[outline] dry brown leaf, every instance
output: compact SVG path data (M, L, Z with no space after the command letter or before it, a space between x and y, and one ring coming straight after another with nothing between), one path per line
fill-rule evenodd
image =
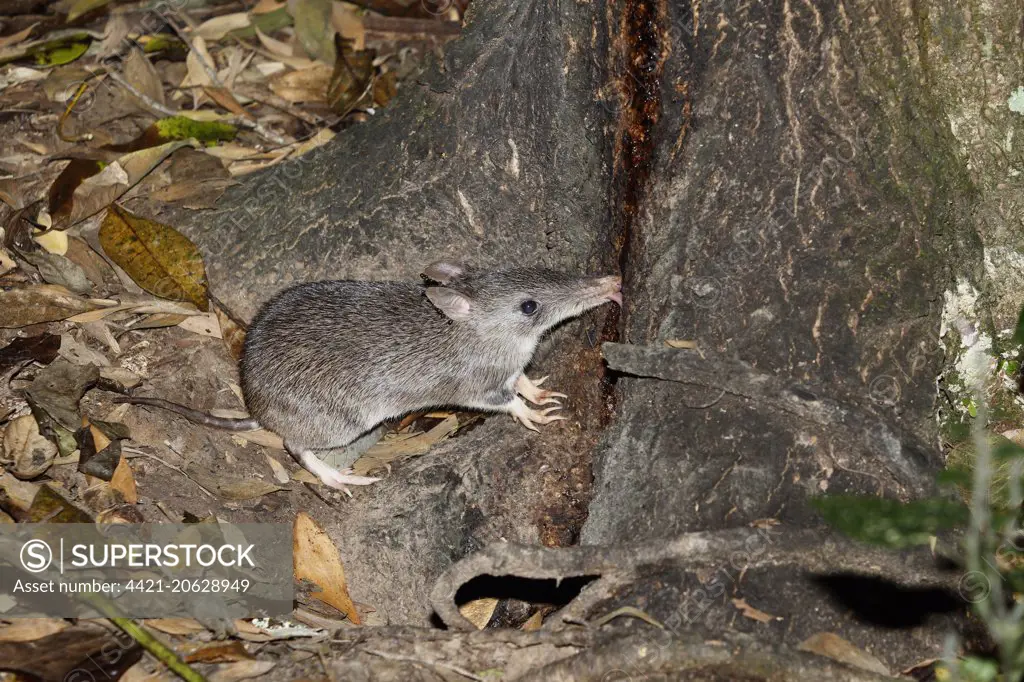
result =
M252 660L253 656L246 650L244 644L239 640L227 642L219 642L212 644L200 644L184 656L184 660L188 663L220 663Z
M186 315L170 313L157 313L144 318L139 322L129 327L132 329L156 329L176 326L189 317Z
M135 185L174 151L183 147L197 145L193 139L172 142L127 153L106 166L98 173L86 178L74 189L70 214L56 222L57 226L63 228L72 225L93 215L107 207Z
M529 617L523 624L521 627L522 630L528 632L534 632L540 630L543 624L543 615L541 611L537 611Z
M268 454L265 454L266 459L276 480L283 485L288 484L291 479L285 467L276 459Z
M119 678L118 682L180 682L181 678L171 672L167 669L163 669L152 673L147 669L150 665L148 660L144 659L130 668Z
M475 626L479 630L483 630L489 622L499 602L498 598L481 598L467 602L459 607L460 614Z
M255 30L258 38L266 50L277 57L290 58L294 56L294 49L291 44L280 41L269 36L264 33L257 27Z
M365 29L362 17L358 12L359 6L344 2L334 2L331 18L332 27L344 38L352 40L354 50L365 50Z
M166 105L162 80L155 67L140 48L134 46L123 61L123 74L126 81L142 94L161 105Z
M304 469L298 469L292 476L292 480L301 483L307 483L313 485L323 484L316 476Z
M799 650L809 652L835 660L842 663L887 676L891 674L886 665L875 656L857 647L843 638L833 633L821 632L813 635L798 645Z
M132 311L139 314L171 315L183 318L188 316L202 314L190 303L153 299L149 301L139 301L122 303L102 301L107 307L74 316L66 319L71 322L82 324L103 319L113 314L126 311ZM172 323L157 326L174 326L182 320L176 318ZM90 299L94 301L101 301L98 299Z
M21 182L12 178L0 179L0 200L14 210L18 210L24 206L24 200L21 188Z
M0 92L9 87L23 83L42 80L43 82L47 77L47 72L25 67L14 67L0 73Z
M39 22L35 22L26 28L15 33L4 36L0 36L0 48L4 48L13 46L27 39L31 33L39 24Z
M230 353L235 360L239 360L242 355L246 330L233 320L217 305L213 303L212 307L216 316L220 329L221 336Z
M271 159L276 158L281 155L279 151L266 152L247 147L234 143L225 143L204 150L206 153L219 159L230 161L258 159Z
M236 433L231 437L240 441L253 443L261 446L280 450L284 450L283 439L279 436L270 431L263 429ZM314 478L308 482L319 483L318 479Z
M88 279L95 284L101 285L109 280L116 280L116 275L107 262L82 239L75 237L69 239L67 251L64 255L82 269Z
M106 63L109 58L117 59L121 52L132 31L132 27L128 20L128 14L120 12L114 12L109 14L103 30L103 39L97 44L91 45L90 50L94 50L97 60L102 63Z
M697 343L695 340L676 339L669 339L664 342L667 347L679 349L697 349Z
M76 264L63 256L39 250L30 252L21 252L21 256L35 267L44 281L49 284L58 285L78 294L89 295L94 287L84 271Z
M15 269L18 266L9 253L0 246L0 275L5 274Z
M458 417L452 414L426 432L406 437L389 439L369 447L352 466L354 472L358 475L365 475L370 471L385 465L401 457L410 457L425 454L435 444L453 434L459 427Z
M16 478L11 474L0 471L0 499L8 510L26 513L30 510L33 502L38 493L41 486L37 484L21 481Z
M230 32L247 28L253 23L248 12L238 12L214 17L200 24L195 30L195 34L207 41L219 41Z
M212 312L203 314L187 317L177 325L184 330L200 335L220 339L222 338L220 325L216 314Z
M251 10L253 14L264 14L276 11L286 6L286 0L260 0Z
M31 642L62 631L71 626L64 620L52 618L19 618L12 621L0 622L0 642Z
M208 306L206 273L202 258L195 244L173 228L135 215L116 205L112 205L100 227L99 236L103 251L115 262L141 287L154 295L178 301L190 301L205 312Z
M94 448L95 452L99 452L107 448L112 441L110 439L105 433L92 424L89 424L89 430L93 440Z
M332 67L325 64L317 64L310 68L290 72L270 79L269 87L275 94L291 103L304 102L316 102L321 103L327 101L328 89L333 71Z
M294 152L293 156L300 156L309 152L325 144L334 138L337 134L328 128L324 128L308 139L294 145Z
M126 503L131 504L138 504L138 499L137 486L129 463L122 453L119 462L109 483L111 488L115 490L119 493Z
M44 144L30 140L21 135L16 135L15 138L18 142L18 143L27 148L31 151L41 156L46 156L50 153L50 149Z
M204 626L194 619L174 617L176 618L147 619L143 621L146 626L171 635L187 635L207 630Z
M352 623L361 625L361 620L349 595L343 567L339 551L331 539L306 512L300 512L294 523L293 557L294 575L297 580L308 580L322 589L309 595L332 606L345 614Z
M217 104L231 113L251 119L255 118L235 99L233 94L225 88L210 86L203 86L202 90L207 96Z
M199 86L208 86L215 85L204 64L214 68L215 62L207 50L206 43L202 37L197 36L192 39L192 48L186 58L187 73L180 86L184 91ZM197 88L193 92L193 109L198 109L201 91Z
M115 383L123 389L129 389L137 387L142 381L141 377L129 370L118 367L100 368L100 375L102 378ZM126 410L130 407L127 404L117 407L116 410ZM118 421L108 417L107 421Z
M121 349L119 344L113 333L107 323L103 321L96 321L82 325L84 330L88 336L104 344L115 356L121 354Z
M255 625L247 620L237 619L233 621L233 623L239 635L247 635L258 636L267 634L263 628Z
M218 200L229 187L239 183L228 175L226 179L211 179L179 182L175 182L153 192L150 196L155 200L167 203L174 203L181 202L184 207L194 210L202 210L214 208Z
M19 478L25 480L34 478L45 472L51 465L57 453L56 445L41 435L36 418L29 414L13 419L5 429L3 443L3 461L8 464L9 471Z
M220 482L215 484L216 491L225 499L237 501L254 499L283 489L280 485L257 479L237 479L232 481Z
M100 307L91 300L78 297L63 287L52 285L35 285L25 288L0 291L0 328L18 328L38 323L62 320Z
M751 606L744 600L739 598L733 598L731 601L734 606L742 611L742 615L753 620L763 623L767 623L780 618L762 611Z
M208 677L209 682L235 682L235 681L264 675L276 666L276 662L268 660L248 660L223 665L218 670Z
M87 365L91 364L100 367L105 367L110 366L111 362L106 356L90 348L72 337L70 333L65 333L61 335L61 345L59 351L59 355L75 365Z

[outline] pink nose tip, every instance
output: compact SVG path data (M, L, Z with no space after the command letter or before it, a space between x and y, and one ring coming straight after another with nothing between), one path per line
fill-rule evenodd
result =
M621 308L623 301L621 287L622 281L620 276L610 276L602 279L608 290L607 299L616 302Z

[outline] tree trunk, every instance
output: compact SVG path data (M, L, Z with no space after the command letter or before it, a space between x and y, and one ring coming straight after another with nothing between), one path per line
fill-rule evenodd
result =
M503 643L478 638L479 663L519 670L551 663L549 679L596 679L626 663L651 676L775 674L781 679L862 679L794 649L815 632L834 632L877 657L890 672L941 655L943 637L967 607L955 592L957 576L940 574L926 553L888 554L843 541L826 530L808 500L823 493L857 492L906 499L929 493L941 460L933 411L943 352L938 336L943 292L959 277L980 277L982 248L970 220L979 197L950 128L941 82L954 71L946 26L967 25L977 30L955 39L977 47L987 27L1013 45L1015 9L969 10L916 0L774 0L756 3L639 0L504 2L474 0L464 35L423 82L409 85L391 108L308 157L273 168L227 193L216 211L163 215L201 245L217 296L246 318L274 291L296 281L324 278L413 278L432 258L455 258L490 266L536 263L593 273L622 270L626 302L621 314L606 307L555 334L542 351L537 371L571 394L572 419L533 434L498 416L406 464L338 510L306 494L268 516L289 517L300 504L327 528L341 550L353 598L376 609L371 624L427 626L434 610L455 630L467 626L451 605L459 588L481 575L519 576L495 592L540 590L538 580L595 577L565 612L589 621L631 605L670 629L664 632L638 618L619 618L585 641L557 642L572 630L554 615L515 665L502 659ZM418 667L396 653L391 659L362 654L361 665L449 680L447 669ZM397 639L392 652L433 650L426 644L466 635L422 631ZM734 659L709 656L705 641L736 639ZM654 663L635 647L657 640L661 658ZM352 658L339 657L334 672L353 680ZM771 646L779 671L756 667ZM517 545L566 547L542 556ZM684 339L700 350L669 348Z

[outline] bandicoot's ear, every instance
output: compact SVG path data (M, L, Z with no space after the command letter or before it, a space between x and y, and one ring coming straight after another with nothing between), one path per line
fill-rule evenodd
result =
M430 280L442 284L447 284L462 277L466 272L468 268L460 264L447 261L436 261L425 267L422 274Z
M444 287L427 287L426 292L429 301L449 318L453 320L464 320L470 317L473 308L471 300L464 295L452 289Z

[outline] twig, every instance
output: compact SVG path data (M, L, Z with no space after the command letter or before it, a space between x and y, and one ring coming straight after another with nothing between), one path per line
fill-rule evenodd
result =
M56 130L59 139L66 142L71 142L90 141L94 136L90 133L74 137L69 137L64 134L63 129L67 119L70 115L75 106L88 87L88 82L82 82L68 103L64 111L59 118Z
M123 447L122 452L133 454L153 459L167 467L179 473L196 485L212 498L217 499L217 496L201 484L180 468L167 462L159 456L136 449L128 447Z
M450 670L478 682L482 682L482 678L465 669L455 665L437 661L433 662L420 659L414 657L395 654L368 649L363 649L366 653L380 657L389 660L419 664L429 667L438 667Z
M624 606L594 620L587 624L594 627L600 627L619 617L631 617L636 618L656 627L661 630L665 630L665 626L661 623L645 612L637 608L629 606Z
M242 84L235 88L241 95L254 101L282 112L300 120L311 126L318 127L325 127L329 122L317 115L303 111L293 105L286 100L272 93L264 93L253 87Z
M118 73L111 69L106 69L106 73L117 83L128 91L142 102L147 108L163 117L170 117L179 116L181 113L171 109L157 102L147 95L139 91L126 80Z
M186 115L181 111L177 111L160 104L143 93L139 91L115 71L109 69L105 72L116 82L127 90L153 112L163 117L173 117ZM286 139L264 128L258 123L239 116L231 116L220 119L226 123L250 130L271 142L278 145L285 146L293 144Z

